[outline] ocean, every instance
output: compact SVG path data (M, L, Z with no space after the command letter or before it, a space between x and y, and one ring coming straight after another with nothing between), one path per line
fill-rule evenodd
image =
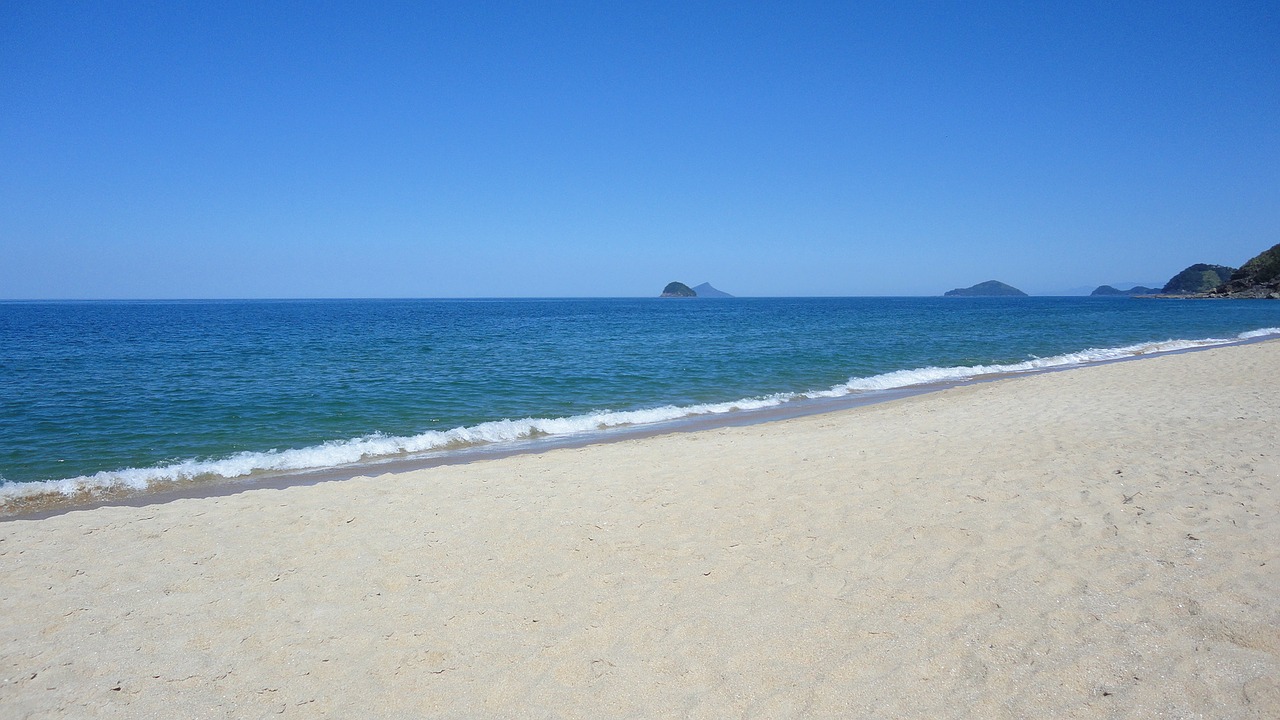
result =
M1280 334L1280 303L1261 301L1187 301L1116 298L854 298L371 300L0 302L0 504L48 493L80 497L337 469L376 472L380 464L439 461L452 455L608 439L622 433L663 431L695 417L705 423L734 423L873 400L895 391L998 375L1080 365Z

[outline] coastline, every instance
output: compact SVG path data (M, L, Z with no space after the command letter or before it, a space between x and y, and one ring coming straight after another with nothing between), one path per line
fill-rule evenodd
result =
M1280 713L1280 501L1279 342L1268 340L968 384L881 404L760 424L659 435L381 476L183 499L140 507L112 506L0 523L0 664L4 703L18 715L234 717L288 715L819 717L1273 717Z
M327 442L317 447L255 453L207 461L187 460L172 466L105 471L92 476L28 483L0 483L0 522L17 517L45 517L73 510L115 505L148 505L183 498L221 496L254 489L277 488L354 478L361 475L395 473L660 435L754 424L851 409L975 383L1027 375L1277 339L1280 327L1246 331L1233 338L1154 341L1113 348L1093 348L1006 365L913 368L850 380L832 388L683 407L667 406L646 410L602 413L572 418L530 418L502 421L403 438L381 436ZM346 462L333 462L332 450L345 447ZM493 425L505 439L489 439L493 430ZM327 459L316 465L317 450ZM407 450L420 444L425 449Z

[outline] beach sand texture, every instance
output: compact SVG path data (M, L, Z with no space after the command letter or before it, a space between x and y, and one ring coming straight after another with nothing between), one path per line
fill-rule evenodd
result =
M971 385L876 406L755 426L676 434L385 476L132 507L108 507L0 524L0 718L93 717L559 717L1278 718L1280 707L1280 342L1266 342Z

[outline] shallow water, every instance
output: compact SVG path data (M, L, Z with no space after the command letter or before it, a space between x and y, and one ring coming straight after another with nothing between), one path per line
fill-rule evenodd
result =
M1119 298L774 298L710 300L606 299L504 300L373 300L0 303L0 475L6 496L116 486L139 488L195 479L204 481L300 469L319 469L514 442L533 437L568 437L707 414L728 416L763 411L812 397L837 397L1001 372L1063 366L1191 346L1187 341L1236 340L1241 334L1280 326L1280 304L1262 301L1162 301Z

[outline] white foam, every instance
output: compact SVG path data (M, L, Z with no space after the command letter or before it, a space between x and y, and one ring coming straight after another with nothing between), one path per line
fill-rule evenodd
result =
M331 441L306 448L239 453L220 459L194 459L164 466L99 472L92 475L64 479L18 483L0 480L0 506L21 498L54 493L66 495L93 494L109 489L143 490L162 485L202 479L233 479L255 474L319 469L387 460L407 455L502 443L547 436L573 436L627 426L649 425L696 416L765 409L798 399L836 398L856 394L934 384L956 383L986 375L1026 373L1225 344L1280 335L1280 327L1248 331L1230 339L1170 340L1103 349L1092 349L1009 364L922 368L895 371L863 378L853 378L832 388L802 393L783 393L728 402L680 406L671 405L631 411L600 411L571 417L509 419L403 437L376 434L352 439Z
M1241 333L1238 337L1241 339L1250 339L1270 336L1280 334L1280 328L1264 328L1262 329L1254 330Z

